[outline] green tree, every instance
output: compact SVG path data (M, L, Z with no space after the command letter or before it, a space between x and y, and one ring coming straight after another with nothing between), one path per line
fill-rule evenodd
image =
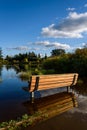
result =
M63 54L65 54L65 50L63 49L54 49L53 51L52 49L51 55L54 56L59 56Z
M87 76L87 48L83 48L81 49L76 49L75 54L73 56L73 60L72 64L73 62L73 67L72 67L74 71L74 72L78 72L80 76L84 76L83 77Z
M58 57L54 57L46 59L43 63L43 68L47 70L51 70L51 72L56 73L69 73L70 72L69 67L69 58L67 54L63 55L62 55ZM53 70L54 70L54 71L53 72Z
M47 54L45 52L45 57L43 58L47 59Z

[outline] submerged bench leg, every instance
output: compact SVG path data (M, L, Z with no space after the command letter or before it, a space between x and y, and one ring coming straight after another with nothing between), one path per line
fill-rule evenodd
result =
M34 92L31 92L31 102L34 103Z
M69 92L70 88L71 87L67 87L67 92Z

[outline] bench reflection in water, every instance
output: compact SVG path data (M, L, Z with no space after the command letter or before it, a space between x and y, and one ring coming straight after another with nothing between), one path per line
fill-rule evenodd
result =
M73 108L78 106L78 105L75 95L71 92L62 92L60 93L44 97L39 99L35 99L35 101L32 105L31 101L27 101L22 104L27 108L27 109L30 115L31 114L32 114L36 112L36 111L40 111L46 114L46 112L48 116L51 117L67 111Z

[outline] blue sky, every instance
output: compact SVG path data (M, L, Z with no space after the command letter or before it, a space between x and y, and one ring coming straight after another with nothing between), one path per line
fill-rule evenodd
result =
M87 0L0 0L0 47L2 48L3 54L4 56L8 55L12 56L16 54L30 52L34 51L36 54L40 53L41 55L45 55L45 53L50 56L50 52L54 49L59 48L65 49L67 51L73 51L77 48L79 48L83 47L83 45L87 44Z

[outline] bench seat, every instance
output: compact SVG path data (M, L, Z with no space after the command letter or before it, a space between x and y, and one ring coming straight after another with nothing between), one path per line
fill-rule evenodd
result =
M29 91L31 92L39 90L44 90L53 88L68 87L75 85L77 82L78 74L77 73L73 73L71 74L62 74L48 75L38 75L34 76L36 75L30 77Z
M68 89L68 88L76 84L77 83L78 75L77 73L71 73L67 74L58 74L44 75L34 75L30 77L29 83L29 87L24 89L32 93L32 97L34 97L34 93L35 91L46 90L57 88L63 87L67 87L67 91Z

